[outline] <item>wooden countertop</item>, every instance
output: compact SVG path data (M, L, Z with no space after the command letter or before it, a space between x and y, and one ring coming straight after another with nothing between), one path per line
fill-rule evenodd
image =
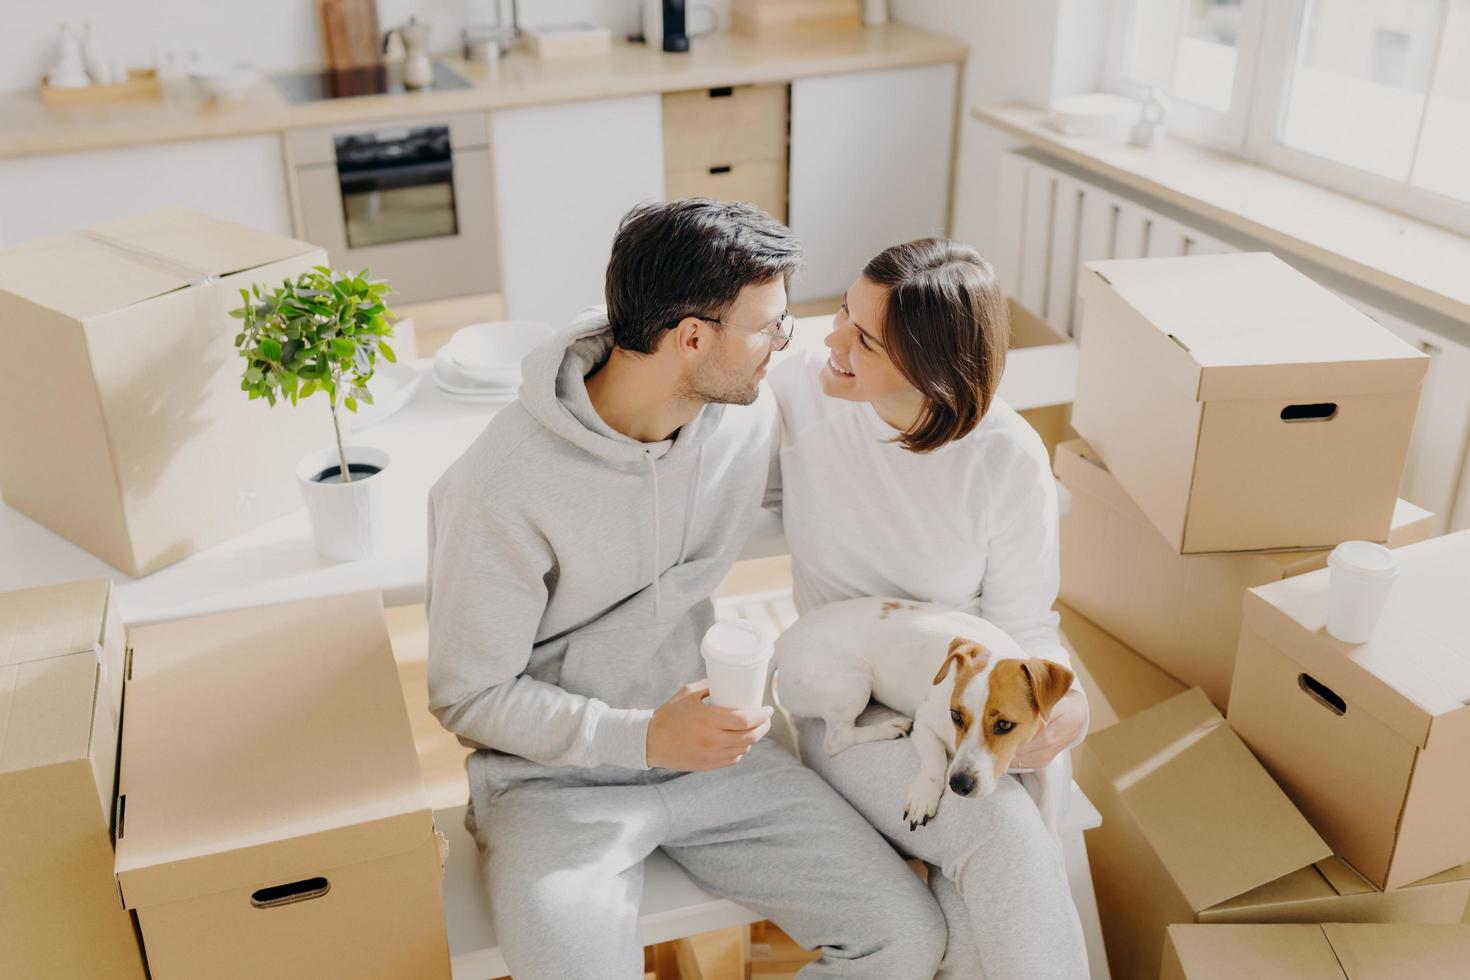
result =
M79 151L278 132L304 127L331 126L415 116L474 111L730 85L788 81L804 77L962 61L968 47L953 39L892 23L850 32L783 40L755 40L722 32L695 39L689 54L671 54L618 40L605 55L543 61L520 50L506 57L492 74L485 64L451 60L445 62L472 83L467 89L353 98L289 105L267 77L239 99L223 103L201 100L186 81L159 101L80 107L45 106L35 91L0 94L0 158Z

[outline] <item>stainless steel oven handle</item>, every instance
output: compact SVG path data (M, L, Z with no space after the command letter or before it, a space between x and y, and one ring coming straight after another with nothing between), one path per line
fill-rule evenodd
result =
M453 161L447 159L428 162L346 170L338 168L339 182L343 194L361 193L452 182L453 174Z

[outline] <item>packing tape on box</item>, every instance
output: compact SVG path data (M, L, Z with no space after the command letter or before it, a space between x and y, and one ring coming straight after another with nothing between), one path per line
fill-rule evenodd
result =
M210 269L192 265L132 243L90 230L76 232L81 237L126 255L136 261L184 278L187 282L185 288L191 291L195 312L195 340L201 347L217 341L217 337L208 327L214 312L224 312L211 309L209 301L215 292L202 287L218 284L222 276Z

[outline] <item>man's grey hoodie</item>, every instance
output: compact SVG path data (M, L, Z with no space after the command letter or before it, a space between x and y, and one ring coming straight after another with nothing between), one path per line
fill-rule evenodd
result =
M646 736L651 712L685 684L705 676L698 642L714 617L710 599L752 531L766 481L775 405L765 389L752 407L706 406L669 441L642 444L606 426L589 401L584 378L609 355L613 338L604 316L582 320L526 358L518 400L503 409L430 491L428 590L430 708L442 724L477 751L468 764L472 796L530 777L605 783L646 780Z

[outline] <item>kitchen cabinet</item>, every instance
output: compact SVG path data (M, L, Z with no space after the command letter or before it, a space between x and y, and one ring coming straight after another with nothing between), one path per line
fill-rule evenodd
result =
M0 244L11 245L46 236L68 232L158 208L183 207L270 232L292 235L292 223L280 137L273 134L0 160Z
M665 180L667 198L706 197L752 203L783 222L787 219L788 109L789 87L784 84L729 86L664 94L662 107Z
M650 95L501 110L491 114L491 144L500 238L501 278L508 317L565 325L584 307L602 302L604 273L614 235L622 216L635 204L665 199L661 96Z
M791 86L789 225L805 246L805 268L792 283L791 298L796 302L840 296L870 258L892 244L946 232L957 91L957 65L946 64L798 79Z

